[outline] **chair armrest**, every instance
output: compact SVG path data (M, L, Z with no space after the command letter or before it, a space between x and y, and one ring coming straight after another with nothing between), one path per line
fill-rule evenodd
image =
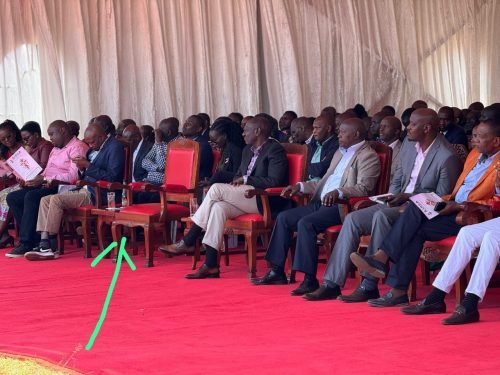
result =
M370 207L377 204L377 203L369 199L365 199L367 200L361 200L357 202L353 205L353 210L355 211Z
M74 184L78 187L81 188L85 186L88 186L97 187L98 185L97 181L96 183L83 180L79 180ZM59 184L61 184L60 181Z
M245 191L245 197L248 198L252 198L258 196L267 196L272 195L272 193L268 193L266 190L258 189L250 189Z
M128 189L130 188L126 185L116 182L111 182L102 180L95 182L95 186L99 188L115 191L126 189Z
M462 205L464 209L458 213L456 219L456 223L460 225L468 225L475 224L492 219L493 217L493 212L491 207L486 205L479 204L472 202L463 202Z

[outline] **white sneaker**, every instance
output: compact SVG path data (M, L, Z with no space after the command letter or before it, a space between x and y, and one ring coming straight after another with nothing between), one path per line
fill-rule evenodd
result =
M33 261L40 260L48 260L57 259L59 256L59 252L55 252L51 249L39 249L36 251L31 251L24 254L25 259Z

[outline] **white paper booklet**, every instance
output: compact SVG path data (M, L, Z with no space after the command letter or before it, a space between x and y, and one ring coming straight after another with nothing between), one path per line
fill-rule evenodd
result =
M17 173L19 177L25 181L29 181L36 177L42 170L42 168L29 154L22 146L7 160L7 164Z
M437 203L443 201L436 193L433 192L429 193L422 193L414 195L410 199L421 211L429 220L437 216L440 212L435 211L434 208Z
M387 200L389 200L390 197L393 197L393 194L389 193L387 194L383 194L369 197L370 200L381 204L386 204Z

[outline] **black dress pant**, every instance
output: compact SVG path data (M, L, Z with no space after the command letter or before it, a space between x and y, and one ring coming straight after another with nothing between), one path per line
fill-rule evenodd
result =
M430 220L421 212L415 204L410 203L403 214L396 222L388 235L380 247L390 258L393 263L387 278L386 283L395 289L406 290L410 284L418 264L423 247L424 241L438 241L450 236L454 236L458 234L461 226L456 223L456 214L445 216L437 216Z
M287 210L280 213L277 217L276 222L271 237L268 250L266 255L266 259L273 264L284 268L293 233L297 231L296 251L293 266L294 269L310 275L315 275L317 270L318 250L316 242L317 234L323 231L330 226L334 225L341 224L341 219L338 206L334 205L330 207L322 206L320 201L312 201L307 205Z

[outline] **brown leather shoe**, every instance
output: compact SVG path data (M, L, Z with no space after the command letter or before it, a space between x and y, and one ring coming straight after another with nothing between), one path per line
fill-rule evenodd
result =
M445 319L440 322L444 325L458 325L470 323L478 322L480 318L479 311L477 310L467 313L465 308L463 306L459 305L452 314L451 316Z
M195 247L186 245L182 239L178 242L173 244L167 245L161 245L159 246L159 250L165 253L175 255L179 255L181 254L194 252Z
M190 274L188 274L184 277L187 279L196 279L215 278L219 278L220 276L220 272L218 267L210 268L204 264L195 272Z

